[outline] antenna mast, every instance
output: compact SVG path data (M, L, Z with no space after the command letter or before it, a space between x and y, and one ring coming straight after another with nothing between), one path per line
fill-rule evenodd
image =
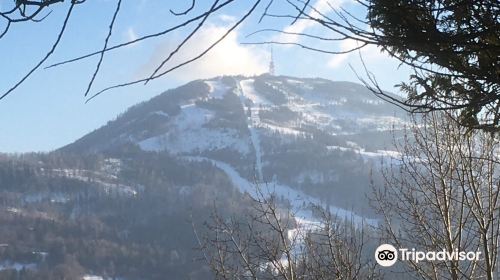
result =
M273 49L272 45L270 49L271 53L269 67L269 74L273 76L275 75L275 67L274 58Z

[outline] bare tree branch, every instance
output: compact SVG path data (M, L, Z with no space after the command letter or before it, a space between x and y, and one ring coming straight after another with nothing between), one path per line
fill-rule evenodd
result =
M191 3L191 4L187 9L182 12L174 12L171 8L170 11L171 13L176 16L186 15L194 8L196 4L196 0L192 0Z
M94 72L86 90L84 96L87 96L98 73L100 69L101 64L103 60L106 48L107 48L108 42L112 34L112 33L116 18L119 12L121 4L121 0L118 0L117 3L111 22L109 26L109 30L105 40L103 48L100 54L99 60L97 64Z
M55 42L53 44L51 48L47 53L30 71L13 86L8 90L0 96L0 100L1 100L11 93L19 86L37 70L53 53L57 47L65 31L75 4L75 2L72 2L69 8L62 26L60 31Z

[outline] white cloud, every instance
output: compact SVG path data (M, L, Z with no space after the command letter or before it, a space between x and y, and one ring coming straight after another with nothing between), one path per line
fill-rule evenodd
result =
M132 41L137 39L138 37L135 31L132 27L130 27L127 29L126 36L128 41Z
M234 16L229 15L225 14L221 14L219 17L219 18L222 22L229 23L235 23L237 20L238 19Z
M366 64L377 63L384 61L391 61L395 58L391 58L388 54L380 52L380 48L374 45L369 45L362 48L358 51L355 51L343 54L335 55L327 62L327 66L331 68L342 68L346 66L354 61L360 61L359 56L361 56ZM340 51L347 51L357 47L361 45L361 43L357 41L351 39L343 40L340 46Z
M327 63L328 67L332 68L336 68L343 64L343 63L349 59L349 56L353 53L344 53L346 54L341 54L333 55L333 56ZM344 52L350 50L359 46L359 44L357 41L350 39L345 39L347 40L343 40L340 44L340 50L338 51Z
M269 58L269 53L265 50L256 46L241 45L238 41L238 30L234 30L221 42L203 57L193 62L166 75L168 75L182 81L186 81L224 75L254 75L266 72ZM184 61L188 60L196 56L204 50L226 32L228 27L216 25L212 23L209 23L194 36L183 47L161 70L165 70ZM169 37L154 50L148 62L142 66L138 73L140 77L149 76L159 65L177 46L183 37L178 36L176 41Z

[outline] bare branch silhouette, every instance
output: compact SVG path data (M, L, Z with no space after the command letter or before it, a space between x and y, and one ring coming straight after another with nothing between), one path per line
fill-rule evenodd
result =
M36 71L54 52L58 45L65 31L70 18L71 14L76 3L77 2L72 2L69 8L62 26L57 38L53 44L51 48L41 60L23 77L13 86L0 96L0 100L1 100L11 93L18 87Z
M101 64L103 60L106 48L107 48L108 42L112 34L113 29L115 21L120 9L121 4L121 0L118 0L111 22L109 26L109 30L104 43L103 49L100 54L99 60L97 64L94 72L86 90L84 96L87 96L98 73L100 69Z
M192 0L191 4L185 11L181 12L174 12L171 8L170 11L171 13L176 16L186 15L194 8L196 4L196 0Z

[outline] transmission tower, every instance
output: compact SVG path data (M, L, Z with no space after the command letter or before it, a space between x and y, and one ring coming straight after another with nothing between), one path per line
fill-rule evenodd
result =
M273 48L271 45L271 47L270 54L271 52L269 67L269 74L274 76L275 74L275 66L274 59Z

